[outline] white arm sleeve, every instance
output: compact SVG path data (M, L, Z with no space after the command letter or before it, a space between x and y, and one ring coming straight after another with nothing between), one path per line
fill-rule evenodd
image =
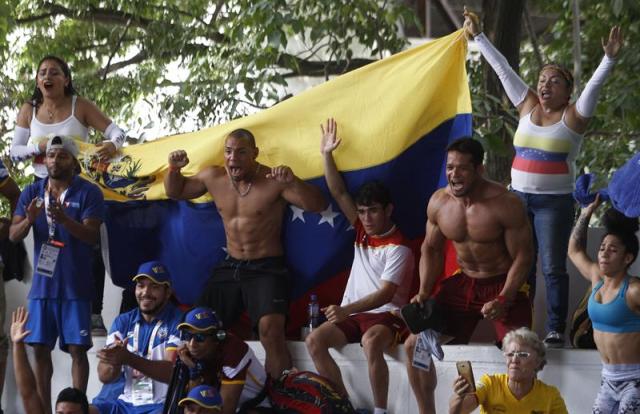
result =
M108 125L104 132L104 136L115 145L116 149L121 148L125 140L126 136L125 132L117 125L113 122Z
M512 68L506 59L495 47L489 40L483 32L473 37L482 55L491 66L501 82L509 99L516 107L522 103L526 97L529 88L525 83Z
M30 129L18 126L15 126L14 135L11 145L10 152L10 157L13 161L18 162L32 157L35 155L41 154L36 144L28 144L30 133Z
M576 103L576 109L579 115L584 118L588 118L593 116L601 88L612 69L615 63L615 60L610 58L605 54L602 60L585 86Z

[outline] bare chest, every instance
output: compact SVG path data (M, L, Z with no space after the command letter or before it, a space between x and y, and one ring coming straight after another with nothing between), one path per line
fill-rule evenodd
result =
M448 208L439 211L438 222L441 231L446 238L460 243L468 241L479 243L484 243L493 242L502 236L503 232L503 227L495 215L488 206L480 205L475 205L467 207L457 204L453 204Z

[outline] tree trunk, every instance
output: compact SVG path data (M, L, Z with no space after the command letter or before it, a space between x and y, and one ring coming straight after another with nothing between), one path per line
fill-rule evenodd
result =
M515 71L519 73L519 56L523 11L526 0L483 0L483 11L484 17L483 22L484 32L497 48L506 58ZM513 138L504 127L499 133L505 149L504 154L488 151L486 159L486 169L490 178L503 183L510 183L510 168L513 155ZM503 100L509 102L497 76L485 61L484 66L484 86L489 93L498 96L502 96Z

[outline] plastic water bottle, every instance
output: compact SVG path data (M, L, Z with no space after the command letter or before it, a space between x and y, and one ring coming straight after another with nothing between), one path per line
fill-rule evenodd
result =
M308 326L309 332L316 328L320 325L320 317L321 319L320 310L320 306L318 300L317 294L310 294L310 301L308 305Z

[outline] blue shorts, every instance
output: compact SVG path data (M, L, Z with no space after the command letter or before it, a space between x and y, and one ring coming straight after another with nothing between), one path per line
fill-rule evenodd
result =
M30 299L28 302L29 318L25 329L32 331L25 339L26 343L32 345L36 344L45 345L50 349L54 348L56 341L59 336L59 348L68 353L68 345L79 345L88 349L92 347L91 328L91 302L87 300L41 299Z
M135 406L117 398L115 401L109 402L102 402L94 405L99 410L100 414L161 414L163 409L163 403Z

